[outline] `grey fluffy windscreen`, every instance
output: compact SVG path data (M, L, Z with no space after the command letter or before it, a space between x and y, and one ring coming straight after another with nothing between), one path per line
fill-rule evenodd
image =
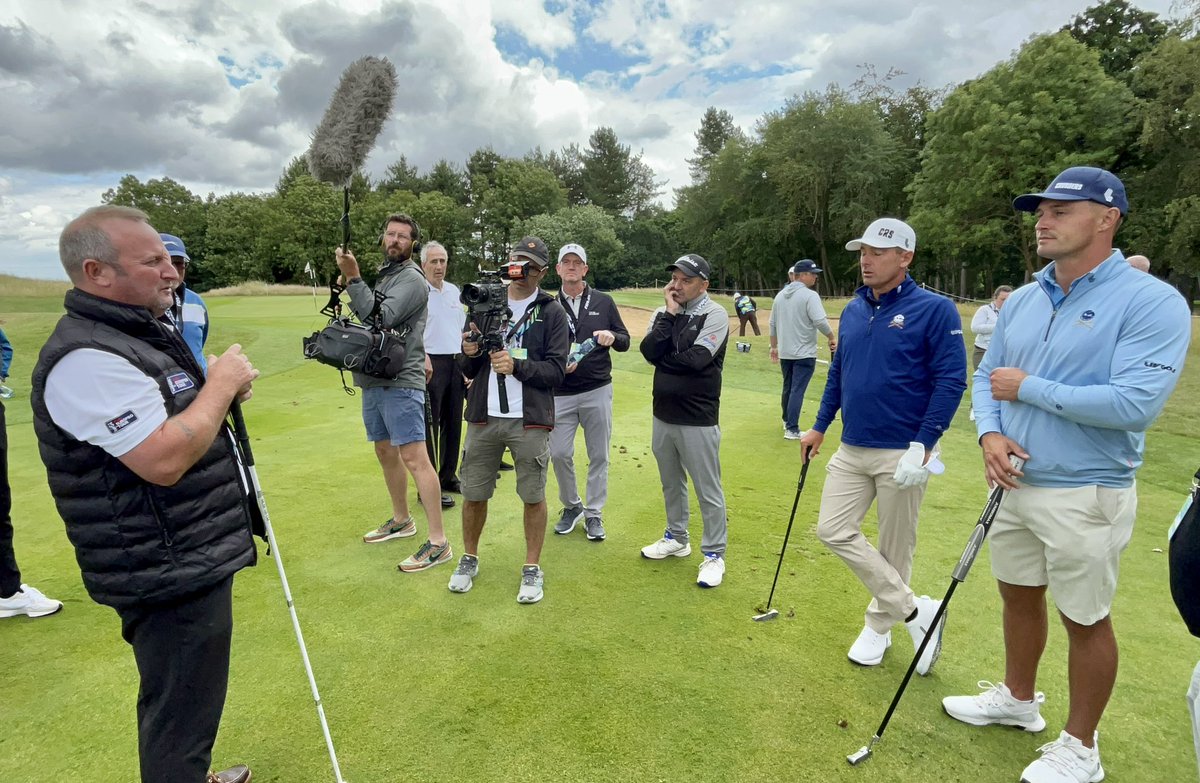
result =
M352 176L365 160L391 111L397 85L397 76L394 66L385 58L366 56L357 60L347 67L320 123L314 132L311 145L306 155L309 169L316 180L340 186L347 186Z

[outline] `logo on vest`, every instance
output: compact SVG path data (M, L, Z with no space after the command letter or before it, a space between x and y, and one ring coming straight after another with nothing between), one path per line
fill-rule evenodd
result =
M195 384L186 372L180 372L168 376L166 380L169 388L172 394L178 394L183 391L190 389L195 388Z
M131 409L104 423L110 433L115 434L126 427L138 420L136 415Z

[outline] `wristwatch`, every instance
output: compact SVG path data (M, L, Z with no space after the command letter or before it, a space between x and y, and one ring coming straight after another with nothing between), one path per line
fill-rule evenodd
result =
M347 279L347 286L356 282L363 282L362 277L358 276Z

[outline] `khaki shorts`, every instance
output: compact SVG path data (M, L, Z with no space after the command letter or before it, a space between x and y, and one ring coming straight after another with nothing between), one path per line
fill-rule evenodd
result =
M487 501L494 495L497 472L506 447L512 453L515 468L517 493L524 503L533 504L544 501L549 457L549 430L540 428L526 428L521 418L488 417L487 424L468 423L462 463L460 469L460 481L463 499L471 501Z
M1117 583L1120 555L1130 541L1137 507L1136 486L1118 489L1092 485L1073 488L1024 487L1004 495L989 536L993 575L1000 581L1019 586L1047 586L1060 612L1077 624L1090 626L1108 616Z

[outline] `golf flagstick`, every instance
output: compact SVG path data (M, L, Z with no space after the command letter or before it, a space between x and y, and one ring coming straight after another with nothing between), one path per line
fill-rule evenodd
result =
M779 557L777 567L765 609L762 614L755 615L751 618L758 623L776 619L779 611L771 608L774 593L797 509L799 500L804 487L810 462L809 449L805 448L802 454L802 465L791 513Z
M952 574L952 581L930 625L930 631L925 634L890 705L887 710L879 727L867 745L846 757L850 765L857 765L871 756L875 743L879 742L891 719L916 668L917 664L934 635L933 630L939 628L949 603L958 585L964 581L990 529L1006 490L998 484L992 490L982 513ZM1014 469L1019 471L1024 463L1023 459L1011 455L1010 460Z
M230 410L242 458L249 473L257 504L263 520L270 550L274 557L305 670L308 679L337 783L346 783L341 774L334 746L313 672L279 550L255 466L249 439L239 401L235 397Z

